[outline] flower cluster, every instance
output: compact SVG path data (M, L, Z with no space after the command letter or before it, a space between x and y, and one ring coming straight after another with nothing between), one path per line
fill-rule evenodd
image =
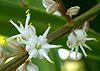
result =
M20 34L15 35L7 39L7 41L10 41L16 39L18 43L23 44L21 45L25 44L25 48L29 55L29 59L28 57L29 61L32 57L37 58L35 57L41 58L39 59L46 58L49 62L53 63L53 61L49 58L48 53L51 48L57 48L62 46L58 45L53 45L48 43L47 40L47 36L50 29L50 26L48 27L46 31L45 31L43 35L40 35L39 38L36 34L36 30L34 26L30 25L28 25L30 18L29 10L26 11L27 15L25 16L27 16L25 24L25 27L23 26L21 22L20 23L20 27L17 25L11 20L10 21L15 27L19 32Z
M74 51L75 48L76 56L77 59L77 55L79 48L80 47L85 57L87 57L87 55L84 49L85 48L89 48L87 49L92 50L86 43L86 41L93 40L97 40L94 38L87 38L87 35L85 31L81 29L77 29L73 31L72 31L68 37L68 39L66 43L69 48L71 48L70 54L71 53Z
M36 34L36 30L34 26L32 24L31 26L31 22L29 25L30 16L31 16L29 12L29 10L27 10L26 13L27 14L26 17L25 26L19 21L17 22L21 25L19 26L11 20L9 22L18 30L19 34L18 34L6 39L8 42L12 42L13 40L24 46L26 51L28 52L29 56L27 60L25 61L29 63L25 63L19 67L16 71L23 70L24 66L26 66L27 71L32 71L30 70L38 71L38 67L32 63L31 64L31 59L33 58L37 58L41 59L43 58L47 59L50 63L53 63L53 61L49 58L48 53L50 50L50 49L54 48L58 48L62 46L60 45L56 45L50 44L46 41L48 41L47 36L51 27L50 28L50 24L49 26L43 34L44 35L41 35L37 36ZM91 49L86 43L86 41L93 40L97 40L94 38L87 38L87 35L85 31L81 29L77 29L73 31L72 31L68 37L68 39L66 43L69 48L71 48L71 49L70 53L68 50L66 54L67 54L66 56L67 58L69 57L70 59L77 60L81 59L82 55L77 51L79 51L79 47L80 47L85 57L87 57L87 55L84 49L84 48L88 48L90 51ZM54 13L58 12L59 3L58 5L55 1L51 0L42 0L43 4L46 9L46 12L50 14L56 14ZM80 7L76 6L69 8L66 13L66 14L71 16L74 15L78 14ZM75 53L74 51L75 49ZM62 56L62 53L61 54Z

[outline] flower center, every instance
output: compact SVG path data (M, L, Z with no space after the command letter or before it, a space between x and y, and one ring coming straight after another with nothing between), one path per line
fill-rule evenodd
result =
M41 45L39 43L35 45L37 46L35 47L37 50L41 49Z

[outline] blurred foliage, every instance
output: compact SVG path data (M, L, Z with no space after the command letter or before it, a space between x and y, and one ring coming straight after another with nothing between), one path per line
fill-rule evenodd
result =
M51 27L50 33L54 31L65 24L66 22L64 18L62 17L51 15L53 16L46 14L45 9L42 5L42 4L41 0L0 0L0 30L1 28L0 33L0 35L9 36L11 36L18 33L18 32L10 22L9 24L9 19L15 20L13 21L17 23L17 20L21 21L24 24L26 16L25 16L24 12L29 8L31 11L30 10L31 16L31 20L30 20L36 28L37 29L37 33L38 35L43 33L46 29L48 27L48 23L50 23L52 28ZM90 25L93 30L89 30L88 34L89 34L90 37L93 37L97 39L96 43L95 41L87 42L88 45L93 49L92 51L86 50L89 56L88 59L85 59L87 71L99 71L100 57L100 34L97 33L95 32L99 32L100 33L100 29L99 28L100 24L98 23L100 23L99 18L100 20L100 13L95 19L95 21L94 19L91 25ZM32 59L32 62L38 65L40 69L40 71L60 71L60 60L57 53L57 49L52 50L49 54L49 55L51 58L55 63L53 64L51 64L44 59L41 60L37 59ZM79 5L81 8L79 15L90 9L92 7L98 2L100 1L100 0L83 0L85 1L81 0L62 0L66 8L68 8L75 5ZM64 48L67 48L65 43L67 38L66 36L68 35L65 35L53 42L55 44L60 44L64 46ZM94 66L95 64L95 68ZM93 31L94 30L96 31Z

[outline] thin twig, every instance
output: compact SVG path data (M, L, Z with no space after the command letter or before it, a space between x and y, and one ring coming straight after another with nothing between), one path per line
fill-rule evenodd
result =
M88 11L76 18L74 20L73 24L71 25L66 24L54 32L48 35L48 42L51 42L60 37L74 28L78 27L83 24L86 20L91 18L92 17L96 15L100 12L100 3L97 4L97 5L92 8Z
M66 19L68 23L72 23L72 20L70 16L66 14L65 14L67 10L64 6L61 0L55 0L59 5L59 10L61 13Z

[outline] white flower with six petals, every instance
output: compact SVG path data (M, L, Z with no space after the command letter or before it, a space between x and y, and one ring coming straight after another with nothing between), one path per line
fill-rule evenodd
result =
M41 58L39 59L45 58L51 63L53 63L53 61L49 58L48 53L50 49L55 48L61 47L61 45L54 45L50 44L47 42L47 38L46 38L50 28L49 26L42 36L40 35L39 37L35 35L32 37L27 41L26 41L22 39L20 40L24 43L22 44L26 44L26 51L27 51L29 55L29 59L33 58L31 57L37 58L35 57Z
M35 27L31 25L28 25L30 19L30 15L28 11L30 10L28 10L25 12L29 14L25 15L27 16L25 24L25 27L23 26L21 22L18 21L20 25L21 26L15 25L17 24L12 21L13 20L8 21L12 23L11 24L15 26L15 28L21 33L16 35L15 35L7 39L7 41L13 40L13 39L17 38L18 42L20 42L19 38L23 38L23 39L27 40L31 37L35 35L36 33Z
M66 43L69 48L71 48L71 49L70 53L74 51L75 48L76 56L77 58L77 55L79 47L80 47L82 51L86 58L87 56L87 55L84 49L85 48L89 48L87 49L92 50L86 43L86 41L93 40L97 40L94 38L87 38L87 35L85 31L81 29L77 29L72 32L71 33L68 37L68 39Z
M17 42L23 45L24 44L25 44L25 48L29 55L29 61L32 57L36 58L37 57L41 59L44 57L45 58L50 62L53 63L53 61L49 58L48 53L51 48L57 48L62 46L60 45L52 45L47 42L47 35L50 29L50 25L41 37L41 35L38 37L36 34L36 30L34 26L30 25L28 25L29 19L30 19L30 15L28 11L30 10L27 10L26 13L28 13L27 16L26 20L25 27L20 23L20 27L18 26L11 20L10 21L17 29L20 33L21 34L15 35L7 39L7 41L13 40L13 39L17 38Z

